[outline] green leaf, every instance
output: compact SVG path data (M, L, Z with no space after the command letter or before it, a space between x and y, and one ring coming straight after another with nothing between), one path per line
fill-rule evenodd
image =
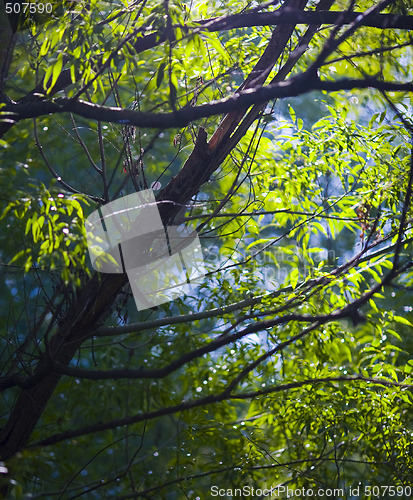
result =
M164 76L164 72L166 64L165 62L162 62L159 67L157 71L156 83L156 87L159 88L163 80Z
M40 57L45 56L48 52L50 45L50 39L46 37L42 44L40 49L39 54Z
M293 289L295 289L298 282L299 276L299 272L297 268L296 268L290 273L289 278L290 283Z
M291 105L288 105L288 108L291 119L293 122L294 124L296 120L296 114L294 110Z
M396 315L394 315L393 318L393 320L399 323L409 326L413 327L413 325L410 321L403 317Z

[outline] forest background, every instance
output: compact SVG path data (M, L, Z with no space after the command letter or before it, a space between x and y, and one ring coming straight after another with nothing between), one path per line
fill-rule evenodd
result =
M412 221L412 50L413 10L408 0L318 0L254 1L84 0L75 2L4 2L1 17L0 141L1 263L0 323L1 335L0 494L9 499L130 498L212 498L214 484L226 490L243 487L344 488L362 486L360 498L367 498L365 487L395 486L398 497L407 498L413 478L412 419L413 322ZM84 221L93 211L114 199L153 187L164 225L183 224L200 234L207 276L191 293L151 309L137 311L126 276L95 273L87 252Z

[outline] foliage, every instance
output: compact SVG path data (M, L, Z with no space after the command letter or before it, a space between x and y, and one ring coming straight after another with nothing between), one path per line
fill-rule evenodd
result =
M80 286L80 278L75 276L77 272L89 272L85 266L86 248L86 236L84 226L83 208L79 202L89 203L79 195L72 195L66 199L64 194L55 189L51 192L42 184L35 190L37 197L22 198L9 203L4 210L1 219L7 218L15 223L19 220L23 222L25 238L24 242L25 248L14 255L9 264L23 262L23 268L26 273L32 268L33 264L40 269L52 271L60 268L62 281L66 284L72 281L75 286ZM9 231L12 225L8 224L5 230L6 235Z

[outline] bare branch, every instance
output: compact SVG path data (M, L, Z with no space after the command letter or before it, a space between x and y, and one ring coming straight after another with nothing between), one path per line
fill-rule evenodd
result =
M345 90L362 89L370 88L390 92L413 92L413 83L394 82L380 81L374 78L356 79L342 79L335 81L323 81L313 75L304 73L287 81L253 89L248 89L228 98L199 106L186 108L172 113L153 113L140 112L119 108L101 106L80 100L76 101L65 98L28 103L6 103L2 110L3 117L15 122L24 119L59 113L71 113L90 119L132 125L145 128L181 128L198 119L227 113L243 107L265 102L275 98L294 97L315 90L323 90L333 92Z
M40 446L49 446L65 440L94 433L112 429L158 418L162 416L190 410L191 409L218 403L227 400L236 400L251 399L260 395L284 392L302 387L306 385L316 385L325 383L354 382L365 382L375 385L389 387L399 387L405 389L413 389L413 385L401 383L384 379L369 378L361 376L345 377L347 376L340 376L338 377L326 377L314 379L310 379L278 385L247 393L231 394L227 394L226 390L218 394L207 396L203 398L185 402L168 407L132 416L89 425L82 428L65 431L61 433L56 434L32 444L29 448Z
M222 31L245 27L278 25L287 24L321 25L325 24L334 25L338 23L344 25L353 23L363 12L320 11L304 11L289 8L284 11L280 11L260 13L244 13L213 19L196 21L202 26L210 31ZM385 29L393 28L394 29L413 30L413 16L400 15L394 14L374 14L367 18L362 20L359 26L364 26Z

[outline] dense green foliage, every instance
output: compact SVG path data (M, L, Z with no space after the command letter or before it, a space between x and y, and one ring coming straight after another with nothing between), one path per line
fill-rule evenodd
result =
M52 363L45 368L62 374L27 444L5 459L0 491L9 498L166 498L210 498L213 484L226 489L243 487L340 488L381 485L409 486L413 481L412 422L413 286L411 181L412 93L380 90L380 82L412 81L410 31L361 26L322 62L317 73L322 80L375 77L377 88L332 92L301 92L300 96L270 102L227 152L225 143L213 153L222 155L209 179L193 192L180 214L200 234L208 274L190 296L138 313L127 284L115 290L104 311L89 328L71 360L48 360L49 347L68 323L77 324L77 297L97 278L89 263L83 220L100 204L153 185L157 195L176 175L192 152L200 125L212 137L222 116L205 117L180 128L141 128L106 118L104 108L98 120L67 112L39 113L35 119L17 121L1 139L0 193L1 197L1 359L3 380L1 426L6 426L16 401L37 384L36 374L45 359ZM151 113L171 113L230 96L250 73L269 42L274 25L212 31L200 30L198 20L234 14L261 4L232 0L200 2L111 0L71 3L42 23L28 20L27 29L18 33L3 90L12 101L23 100L35 87L44 103L63 96L95 104ZM316 61L330 35L341 36L349 26L321 26L288 77L302 73ZM268 77L272 80L307 28L299 24ZM413 15L411 6L393 1L382 12ZM378 2L361 1L354 10L363 12ZM345 11L352 2L336 1L334 10ZM306 8L313 11L318 2L309 1Z

